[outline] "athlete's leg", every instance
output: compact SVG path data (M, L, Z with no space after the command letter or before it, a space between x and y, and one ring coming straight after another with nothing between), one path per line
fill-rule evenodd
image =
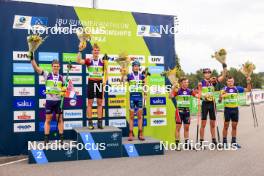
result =
M129 136L128 140L131 141L133 140L133 134L134 120L134 109L130 109L129 124Z
M87 113L86 111L87 115L88 122L89 124L88 125L89 129L94 129L92 119L92 108L93 100L95 99L88 99L87 108Z

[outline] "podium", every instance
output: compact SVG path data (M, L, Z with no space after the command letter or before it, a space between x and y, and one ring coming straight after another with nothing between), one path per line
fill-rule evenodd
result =
M125 157L135 157L151 155L163 155L164 153L164 146L159 143L161 142L150 137L145 137L145 140L143 141L136 139L132 141L128 141L128 138L124 138L122 139L123 149L122 156Z
M28 163L33 164L33 163L38 164L45 164L49 162L68 161L72 161L77 160L77 149L75 145L77 143L74 141L67 141L69 140L65 141L63 146L59 144L59 141L50 141L50 143L45 146L43 141L39 141L29 142L28 144L29 148L28 153ZM71 142L73 147L71 148L68 146L72 145L70 144ZM29 144L31 143L32 145Z
M79 128L74 129L76 133L77 137L77 143L80 143L87 147L83 148L85 149L79 150L78 151L78 160L84 160L89 159L96 160L106 158L111 158L122 157L122 130L114 127L105 126L104 129L97 129L89 130L87 127Z
M161 142L150 137L146 137L145 141L140 141L136 138L132 141L128 141L127 137L122 137L122 130L115 127L105 126L104 129L96 129L90 130L86 127L79 128L75 128L76 138L73 140L66 140L63 145L59 145L59 141L50 141L50 143L45 146L43 141L38 141L28 142L28 163L33 164L45 164L51 162L65 161L88 160L98 160L106 158L133 157L145 156L154 155L164 155L164 150L163 145L159 144Z

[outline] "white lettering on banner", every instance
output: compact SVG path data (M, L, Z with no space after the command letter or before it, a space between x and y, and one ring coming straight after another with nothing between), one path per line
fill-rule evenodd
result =
M35 111L14 111L14 120L34 120L35 118Z
M78 128L83 127L83 125L82 121L64 121L64 130L72 130L74 128Z
M119 128L123 128L127 126L127 124L126 119L112 119L110 120L109 121L109 126L111 126Z
M149 56L148 59L149 63L152 64L164 64L164 57L162 56Z
M63 111L63 115L65 119L74 118L83 118L83 113L82 109L77 109L79 110L65 110Z
M35 122L31 122L33 123L14 123L14 131L15 133L26 132L34 132L35 130Z
M14 87L13 90L13 95L16 96L35 96L35 88L33 87Z

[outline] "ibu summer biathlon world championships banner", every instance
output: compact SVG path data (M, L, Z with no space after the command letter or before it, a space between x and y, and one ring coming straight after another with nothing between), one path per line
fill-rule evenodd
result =
M120 67L113 61L122 52L126 52L129 56L139 60L143 69L148 67L151 74L146 81L150 85L164 85L169 82L159 74L175 66L175 47L173 30L174 26L174 16L104 10L75 7L69 7L20 2L1 1L0 6L0 49L0 72L1 76L0 89L0 155L13 155L27 152L27 141L43 140L43 129L45 118L45 88L43 78L35 73L28 58L28 48L26 39L29 31L32 27L38 27L47 30L43 35L48 37L35 53L36 60L42 69L51 71L51 63L52 59L58 59L62 65L60 73L66 75L68 62L73 61L74 69L70 71L70 76L78 93L77 100L71 99L65 99L64 121L65 133L65 138L71 139L75 138L72 128L86 126L86 99L87 95L86 88L87 73L85 67L75 63L79 41L75 33L69 34L69 27L92 27L92 43L98 43L102 54L107 53L110 58L108 69L108 84L119 84L120 78ZM168 93L164 93L157 90L153 90L147 93L146 106L144 113L144 132L146 136L151 136L160 140L173 141L175 125L175 105L168 97ZM122 129L125 137L128 133L129 101L128 92L116 91L105 93L104 110L104 124L118 127ZM56 139L57 125L54 117L51 126L51 139ZM91 43L83 53L83 58L91 53ZM94 103L93 114L96 118L96 103ZM136 135L138 128L133 128ZM137 126L137 121L135 117L135 126Z

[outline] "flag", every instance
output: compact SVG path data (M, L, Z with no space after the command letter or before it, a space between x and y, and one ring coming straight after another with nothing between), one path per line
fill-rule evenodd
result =
M69 79L66 91L65 96L67 98L77 99L76 92L74 91L74 87L71 79L70 81Z

